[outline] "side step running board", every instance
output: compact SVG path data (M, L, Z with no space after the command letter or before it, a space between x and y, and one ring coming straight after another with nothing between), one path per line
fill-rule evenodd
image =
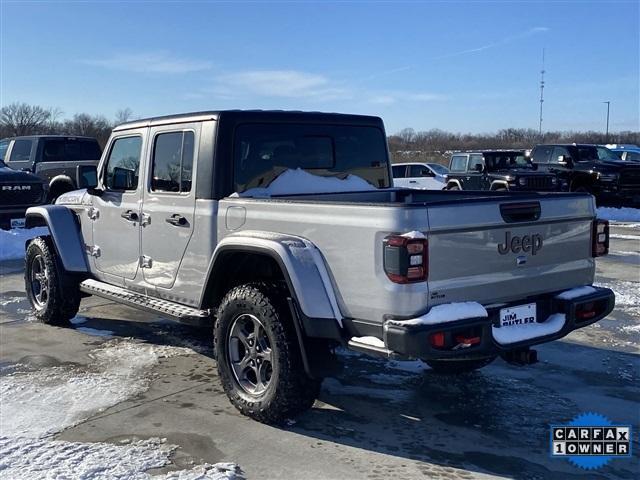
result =
M170 301L148 296L92 279L87 279L80 283L79 287L82 292L89 294L116 301L116 302L144 310L185 323L197 325L205 324L210 318L209 312L186 306Z
M380 346L372 345L368 343L358 341L358 337L352 337L348 342L347 346L349 349L370 355L382 357L387 358L401 358L401 356L385 347Z

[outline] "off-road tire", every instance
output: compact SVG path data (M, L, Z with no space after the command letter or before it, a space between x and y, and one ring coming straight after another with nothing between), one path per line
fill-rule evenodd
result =
M459 191L461 190L459 186L454 184L454 185L451 186L447 188L447 190L452 191Z
M485 367L494 361L498 357L494 356L492 357L477 359L453 360L426 360L425 363L427 363L435 373L448 374L461 374L466 373Z
M310 378L305 372L295 329L288 304L286 300L288 293L282 285L269 282L256 282L235 287L226 294L219 307L214 329L214 347L216 352L218 372L224 389L232 404L243 414L258 421L269 424L277 424L311 408L319 393L322 380ZM263 326L270 344L272 363L272 373L265 391L261 393L251 394L242 387L236 377L231 362L229 337L235 321L244 315L251 315L257 318Z
M77 314L81 298L78 286L78 281L64 270L49 236L35 237L28 245L25 258L25 290L29 301L32 307L34 315L40 322L51 325L64 326L69 324L69 320ZM32 273L36 267L36 263L46 271L46 296L43 297L32 281Z

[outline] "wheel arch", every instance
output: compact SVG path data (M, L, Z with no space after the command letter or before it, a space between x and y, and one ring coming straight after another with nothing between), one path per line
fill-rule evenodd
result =
M445 188L448 190L455 186L462 190L462 186L460 182L457 180L448 180L447 184Z
M342 325L342 315L338 306L336 295L321 254L311 242L303 238L287 235L259 232L244 232L226 237L218 244L211 261L200 304L202 308L215 308L228 290L239 284L257 280L272 279L284 281L294 302L295 313L299 318L308 336L314 337L339 339Z
M88 268L84 245L80 233L80 229L74 213L66 207L61 205L47 205L45 206L31 207L27 210L25 224L26 228L38 227L39 226L48 227L54 247L64 269L68 272L88 272Z
M496 190L499 188L504 188L508 190L509 188L508 182L501 180L495 180L491 182L490 186L490 190Z

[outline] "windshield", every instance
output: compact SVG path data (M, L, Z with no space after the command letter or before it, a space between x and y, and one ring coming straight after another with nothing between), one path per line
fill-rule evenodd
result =
M488 171L521 168L533 168L531 162L525 157L524 152L490 152L488 153L484 153L484 156Z
M449 173L449 169L446 167L442 165L433 163L428 163L430 164L427 164L430 168L438 174L443 175Z
M234 148L234 189L239 193L251 188L266 187L286 170L302 169L312 174L325 177L332 176L343 178L348 174L358 176L376 188L386 188L390 186L387 151L383 131L374 127L326 125L268 124L243 124L236 129Z

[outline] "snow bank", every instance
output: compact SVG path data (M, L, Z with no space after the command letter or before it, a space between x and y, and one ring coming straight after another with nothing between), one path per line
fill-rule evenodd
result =
M553 314L543 323L535 323L519 325L514 325L506 327L498 327L492 326L492 333L494 338L499 344L504 345L549 335L557 332L561 330L565 324L566 318L564 314Z
M613 221L630 222L640 222L640 208L621 207L623 208L603 207L597 208L597 218Z
M565 291L555 296L555 298L563 300L571 300L582 296L591 294L596 292L596 289L590 286L582 286Z
M201 465L190 470L173 471L163 475L151 475L144 472L150 469L162 467L170 464L169 456L177 447L165 445L163 440L155 438L139 441L126 445L117 445L105 443L84 443L25 438L13 439L0 436L0 470L3 478L15 480L63 479L149 480L230 480L243 478L238 465L227 463Z
M199 465L189 470L174 471L163 475L151 475L144 472L171 464L170 456L177 446L165 445L165 440L154 438L127 444L85 443L51 440L51 435L89 418L94 414L146 391L150 380L149 370L163 358L194 353L189 349L113 340L90 352L91 364L85 367L71 366L60 366L20 371L20 366L0 378L0 423L1 427L0 446L0 477L15 480L38 480L44 478L155 480L228 480L243 478L238 465L227 463ZM83 323L80 316L76 324Z
M3 436L45 437L87 419L94 413L106 409L147 390L150 379L146 372L163 357L190 354L191 350L181 348L141 344L128 341L123 342L111 341L90 353L93 362L87 370L56 366L27 372L18 372L0 377L0 421Z
M463 302L459 303L451 303L434 306L426 315L412 319L400 321L394 320L388 320L389 323L401 326L426 325L431 325L450 322L458 320L473 318L480 318L489 316L486 310L481 304L475 302Z
M265 188L255 188L249 189L241 193L233 193L230 197L269 197L273 195L303 194L349 192L375 190L375 187L360 177L353 175L349 175L344 179L314 175L302 169L298 168L294 170L288 169L282 173Z
M37 227L39 228L25 229L20 229L4 230L0 229L0 261L24 258L25 252L25 242L37 236L48 235L50 231L45 227Z

